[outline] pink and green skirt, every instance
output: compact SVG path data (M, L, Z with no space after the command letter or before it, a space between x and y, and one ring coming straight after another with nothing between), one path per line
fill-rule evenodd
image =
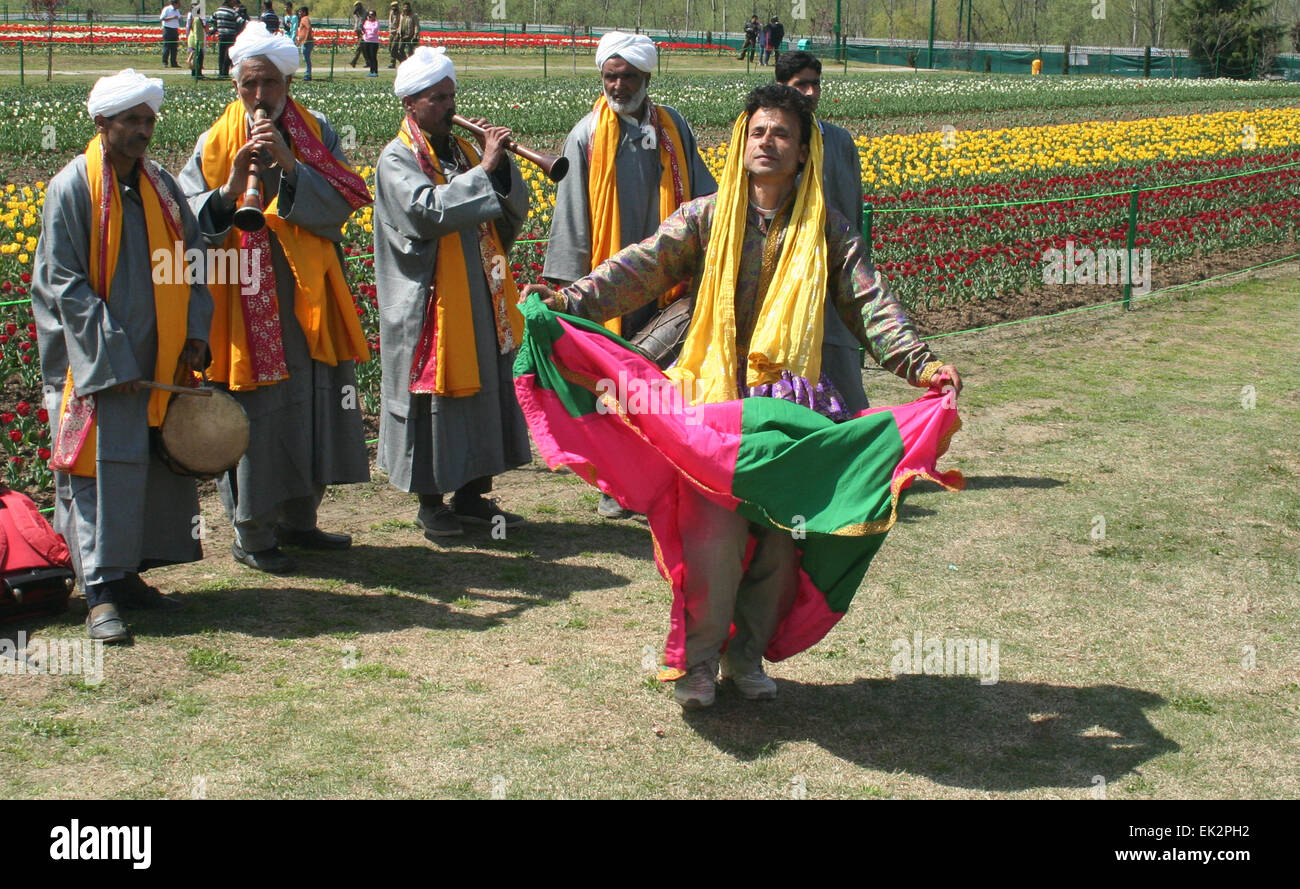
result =
M777 398L757 397L690 406L660 370L627 342L589 321L551 311L534 294L522 306L526 331L513 368L518 399L540 453L553 470L564 465L630 510L647 516L659 571L672 586L673 602L661 679L676 679L685 673L685 615L690 604L683 586L683 538L690 534L694 515L704 499L739 513L758 525L791 533L800 556L798 593L764 652L769 661L781 660L816 644L844 614L893 522L903 493L918 476L955 491L965 486L959 471L939 473L934 466L960 424L953 398L932 390L910 404L869 410L838 424L807 408Z

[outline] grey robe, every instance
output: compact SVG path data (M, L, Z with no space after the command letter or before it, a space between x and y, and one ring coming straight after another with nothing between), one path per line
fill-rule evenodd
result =
M562 154L570 163L569 174L559 183L542 277L566 284L585 276L591 271L591 242L588 191L589 173L588 154L597 115L590 111L573 129L566 139ZM658 191L662 170L658 146L648 149L643 146L644 135L640 128L620 116L621 138L615 157L620 223L620 241L615 250L638 242L655 233L660 224ZM689 169L690 192L684 201L716 192L717 185L699 154L695 135L681 115L671 107L658 105L659 112L668 114L676 124ZM629 338L657 312L657 306L649 305L625 319L623 335Z
M380 314L383 406L377 464L399 490L420 494L450 493L468 483L528 463L531 458L527 428L514 393L512 367L515 351L500 355L489 287L483 271L477 232L479 223L493 220L507 254L529 210L527 192L515 166L507 157L509 191L505 191L506 173L490 176L478 165L463 173L439 158L447 184L437 186L424 174L412 150L396 138L382 152L377 165L374 223L375 278ZM455 398L413 394L409 391L412 360L422 332L429 288L435 273L440 238L458 232L467 272L481 390L475 395Z
M860 230L863 194L860 159L853 138L846 130L824 121L818 121L823 137L823 181L826 204L838 211L856 230ZM858 411L868 408L868 401L863 387L859 344L840 318L828 299L827 310L824 314L824 331L823 368L839 389L849 410Z
M288 380L232 394L246 410L250 421L250 446L236 468L221 477L222 496L236 523L267 521L285 501L315 496L327 485L369 481L369 469L354 362L348 360L332 366L311 359L304 334L294 314L294 278L276 234L270 235ZM341 229L354 210L317 170L298 162L291 176L284 176L278 168L262 172L264 195L278 194L280 217L337 244L342 238ZM179 179L208 247L221 247L229 232L235 206L223 199L218 190L226 180L208 183L202 172L203 133ZM321 141L339 161L347 163L336 134L322 115L311 111L322 127Z
M195 519L199 512L194 480L171 473L151 451L148 422L149 390L127 395L106 390L122 382L153 378L157 353L156 313L148 235L139 191L120 185L123 213L121 247L107 303L91 289L89 267L90 228L93 210L84 155L80 155L53 177L48 186L33 276L32 305L38 333L45 405L56 437L64 382L70 365L77 394L97 396L97 477L87 478L55 472L57 502L53 525L68 541L77 574L85 586L158 565L194 561L203 557ZM190 287L186 339L208 340L213 302L204 284ZM199 247L198 228L174 180L163 170L160 177L180 206L186 248Z

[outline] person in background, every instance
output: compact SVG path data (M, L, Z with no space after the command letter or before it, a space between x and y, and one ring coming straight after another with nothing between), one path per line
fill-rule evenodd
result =
M773 65L780 61L780 49L785 33L784 25L779 21L779 17L774 15L771 19L768 35L768 48L772 55Z
M845 130L828 122L814 118L823 140L823 191L826 204L836 209L855 227L860 227L863 203L860 157L852 135ZM823 370L839 390L848 409L853 412L867 409L869 405L862 381L860 350L856 339L835 311L829 296L823 331ZM774 67L775 81L791 87L805 97L814 116L818 108L821 91L822 62L807 52L785 53Z
M363 28L367 18L367 11L365 5L359 0L354 5L351 15L352 29L357 39L357 46L349 66L355 68L359 59L364 57Z
M235 0L223 0L222 4L212 15L210 25L212 30L216 32L218 38L219 58L219 76L224 77L228 76L230 66L229 53L232 45L244 26L240 20L235 5Z
M162 67L180 68L177 61L178 47L178 40L181 22L181 13L179 7L179 0L170 0L159 15L162 26Z
M770 54L769 43L769 37L771 28L770 24L764 24L760 32L759 41L759 56L760 64L766 66L768 63L768 59Z
M398 0L393 0L390 5L389 16L389 42L390 62L388 68L395 68L397 64L406 58L400 36L401 24L401 12Z
M279 16L275 13L272 0L264 0L263 5L263 10L258 18L265 24L269 33L275 33L279 31L281 26L281 22Z
M311 55L314 44L314 37L311 22L309 16L309 7L301 6L298 10L298 18L295 41L296 45L300 48L305 69L302 81L312 81L312 70Z
M744 59L748 52L749 62L753 61L755 51L760 31L760 24L757 15L752 15L750 20L746 24L744 28L744 42L737 59Z
M402 6L402 12L400 30L400 35L402 43L403 58L408 58L412 55L419 44L420 36L420 24L418 16L413 10L411 3L405 2Z
M368 12L361 29L361 40L360 44L369 69L368 77L378 77L377 68L380 23L377 18L376 10L371 9Z
M564 143L563 154L570 164L570 173L558 186L542 277L561 287L587 275L615 252L654 234L660 224L684 202L716 191L716 184L699 154L696 137L688 123L676 109L655 103L646 93L657 63L657 50L649 37L614 31L602 36L594 56L603 91L591 111L578 122ZM655 303L621 318L611 329L630 340L661 308ZM628 518L630 514L612 496L602 493L596 512L606 519ZM664 305L680 293L664 293Z
M282 20L282 27L286 35L292 40L296 40L298 17L291 3L286 3Z
M209 32L206 24L203 19L200 5L195 3L188 14L184 28L188 50L187 55L187 63L194 78L203 79L202 69L205 52L205 42Z

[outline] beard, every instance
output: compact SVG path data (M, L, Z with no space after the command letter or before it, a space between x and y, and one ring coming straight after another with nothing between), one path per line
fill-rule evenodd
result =
M256 105L253 109L245 111L250 125L254 118L256 109L260 108L264 111L268 119L278 124L282 113L288 100L288 96L286 95L281 97L280 101L276 105L272 106L262 104Z
M643 82L636 93L626 102L619 103L606 93L607 105L617 114L630 114L640 107L644 102L647 96L647 85Z

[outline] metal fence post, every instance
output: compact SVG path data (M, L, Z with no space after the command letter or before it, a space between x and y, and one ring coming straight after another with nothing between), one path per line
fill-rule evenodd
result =
M24 59L24 41L18 41L19 59L19 68L20 86L25 84Z
M329 79L332 83L334 79L334 75L335 57L339 41L339 30L338 26L335 26L334 40L331 47L330 62L330 70Z
M1131 191L1130 200L1127 239L1126 281L1124 287L1123 305L1125 310L1129 310L1131 306L1132 280L1132 267L1135 250L1135 243L1137 231L1137 219L1140 189L1136 187Z
M547 79L547 48L544 43L542 47L543 65L543 76L544 80Z

